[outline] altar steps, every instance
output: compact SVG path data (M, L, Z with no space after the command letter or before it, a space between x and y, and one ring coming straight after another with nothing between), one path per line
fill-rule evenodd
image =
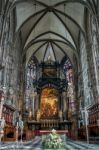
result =
M32 141L23 142L23 145L22 145L19 143L18 147L15 146L16 142L12 142L12 143L10 142L2 144L1 145L0 150L44 150L42 146L42 138L38 136L39 137L35 137ZM90 144L88 145L87 143L79 141L73 141L69 139L67 139L66 142L64 141L66 144L66 150L99 150L99 145L94 144Z

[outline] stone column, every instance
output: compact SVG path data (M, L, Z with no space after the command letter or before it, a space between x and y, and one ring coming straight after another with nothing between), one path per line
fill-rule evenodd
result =
M88 75L88 84L90 96L91 104L95 102L94 99L95 101L95 95L96 87L95 72L95 67L94 69L95 65L94 67L93 53L92 50L93 46L92 48L92 43L88 42L86 45L87 53L88 67L88 71L87 69Z
M40 108L40 94L38 92L37 95L35 97L34 104L35 102L34 111L34 112L39 110Z
M62 93L63 97L63 115L65 121L67 118L67 109L66 96L66 91L63 91L63 95Z
M60 91L59 96L59 110L62 110L62 91Z
M33 118L35 114L34 108L34 105L35 95L33 95L32 104L32 106Z
M40 95L39 91L37 95L38 103L38 109L40 109Z
M61 120L62 108L62 93L63 92L59 91L59 98L58 103L59 105L58 106L59 118Z

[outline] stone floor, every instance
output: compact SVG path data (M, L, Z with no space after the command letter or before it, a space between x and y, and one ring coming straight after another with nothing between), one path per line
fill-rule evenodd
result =
M0 150L43 150L42 145L41 137L34 137L36 138L32 141L22 143L24 144L19 143L17 144L14 142L10 142L1 144L0 146ZM83 142L78 141L74 141L68 140L66 142L66 150L99 150L99 145L95 144L89 144L89 145Z

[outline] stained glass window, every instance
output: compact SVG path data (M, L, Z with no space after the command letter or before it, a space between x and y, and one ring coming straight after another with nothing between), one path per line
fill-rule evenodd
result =
M25 101L26 109L27 111L30 107L32 110L31 106L32 108L32 102L34 90L34 83L36 79L36 64L35 64L33 59L31 59L28 64L26 68L26 86L25 97Z
M73 68L71 62L70 63L69 59L67 59L64 64L63 68L66 79L68 82L68 86L67 93L68 91L67 95L68 93L69 103L69 110L73 112L75 111L75 97L74 84L74 79Z

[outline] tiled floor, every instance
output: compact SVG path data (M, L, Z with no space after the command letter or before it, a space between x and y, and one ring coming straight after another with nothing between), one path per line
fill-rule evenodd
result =
M43 150L42 144L41 137L35 137L35 138L34 140L29 142L25 142L22 144L20 143L16 144L15 142L5 143L0 145L0 150ZM66 143L66 150L99 150L99 145L93 144L89 144L89 145L83 142L75 141L67 140Z

